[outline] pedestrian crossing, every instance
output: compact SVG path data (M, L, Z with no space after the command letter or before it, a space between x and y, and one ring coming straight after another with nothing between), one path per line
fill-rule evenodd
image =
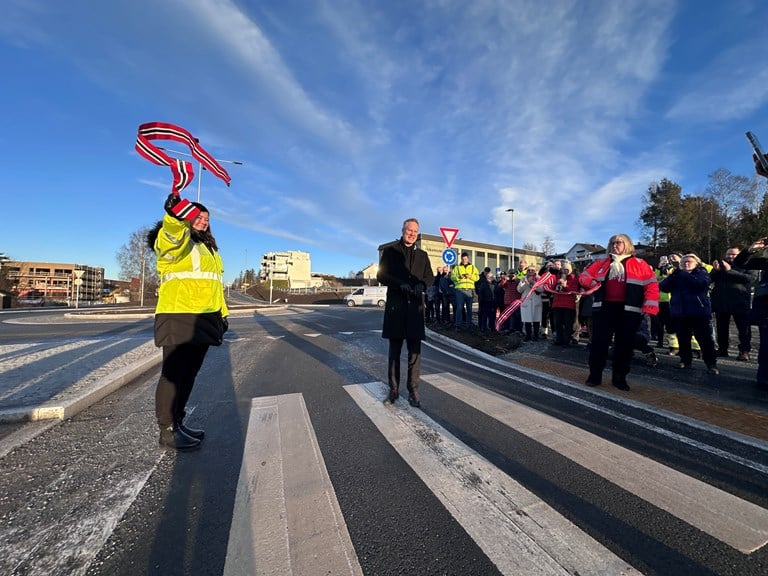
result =
M382 381L344 386L345 391L381 434L503 574L549 575L582 574L642 574L638 570L457 438L422 411L401 402L389 407L380 402L388 390ZM275 573L312 574L357 574L361 572L300 393L255 399L252 407L237 495L238 510L232 524L227 565L235 567L271 566ZM446 394L540 444L746 555L760 549L768 542L768 510L606 440L478 386L449 372L422 376L422 380ZM257 540L264 531L279 539L270 543ZM327 559L316 551L334 550ZM225 573L271 573L233 570ZM305 554L313 560L308 571Z

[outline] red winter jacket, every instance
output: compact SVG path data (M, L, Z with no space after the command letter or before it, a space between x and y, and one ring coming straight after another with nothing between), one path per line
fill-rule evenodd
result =
M653 270L645 261L634 256L630 256L622 262L625 271L626 293L624 310L629 312L644 313L654 315L658 313L659 288L657 279ZM593 263L579 276L579 283L585 288L590 288L593 281L600 283L605 282L611 263L610 257ZM604 286L601 286L594 294L593 310L600 310L604 295Z

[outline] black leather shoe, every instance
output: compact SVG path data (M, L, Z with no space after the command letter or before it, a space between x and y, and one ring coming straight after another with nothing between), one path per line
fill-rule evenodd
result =
M618 389L625 391L631 390L626 381L625 377L614 377L612 380L612 385Z
M602 379L601 377L590 374L587 379L585 383L588 386L592 387L599 386L601 383Z
M399 393L395 390L390 389L390 391L387 397L383 402L386 405L390 405L394 404L399 397Z
M181 429L176 426L160 427L159 445L162 447L172 449L179 451L189 451L199 449L201 444L199 440L186 435Z
M190 428L184 425L183 422L179 422L176 426L185 434L190 437L195 439L200 440L204 439L205 433L203 430L199 429Z
M412 407L421 408L420 401L418 394L414 392L414 393L410 394L408 399L409 403Z

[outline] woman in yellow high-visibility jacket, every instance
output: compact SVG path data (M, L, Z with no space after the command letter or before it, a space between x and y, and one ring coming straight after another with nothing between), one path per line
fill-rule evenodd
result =
M159 442L162 447L183 451L199 449L205 431L189 428L184 424L185 408L197 376L209 347L221 345L228 323L228 311L224 298L223 265L215 239L210 230L208 209L200 203L191 202L172 193L165 202L166 216L149 232L148 241L157 256L157 267L160 285L155 317L155 344L163 348L163 360L161 374L157 385L155 408L160 434Z

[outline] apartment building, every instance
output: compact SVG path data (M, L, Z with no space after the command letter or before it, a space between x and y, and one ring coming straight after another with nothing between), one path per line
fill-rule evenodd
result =
M3 266L10 289L17 297L17 303L31 305L41 305L52 302L65 304L81 303L85 304L101 301L104 285L104 268L87 266L83 264L70 263L6 261Z

